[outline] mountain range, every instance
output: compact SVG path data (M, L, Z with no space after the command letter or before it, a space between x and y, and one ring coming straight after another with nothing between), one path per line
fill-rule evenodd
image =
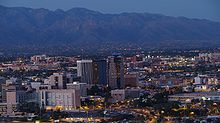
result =
M103 49L110 44L113 46L107 48L115 47L124 45L127 46L138 45L143 48L147 47L182 47L183 45L187 47L220 46L220 23L202 19L191 19L183 17L172 17L158 14L142 13L132 13L110 14L105 14L83 8L75 8L65 11L58 9L54 11L41 8L42 9L36 9L21 7L8 7L0 6L0 47L4 49L4 46L16 47L31 46L40 47L61 46L66 45L72 48L81 47L95 48L96 49L102 47Z

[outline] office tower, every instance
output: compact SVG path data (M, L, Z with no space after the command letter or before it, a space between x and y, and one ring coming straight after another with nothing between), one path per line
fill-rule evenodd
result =
M120 88L124 88L124 73L123 58L121 56L117 55L113 56L108 57L108 82L109 86L113 89Z
M83 83L92 84L92 60L81 60L77 61L77 76L81 77L81 82Z
M105 60L94 60L93 63L93 84L95 84L106 85L107 83L107 61Z

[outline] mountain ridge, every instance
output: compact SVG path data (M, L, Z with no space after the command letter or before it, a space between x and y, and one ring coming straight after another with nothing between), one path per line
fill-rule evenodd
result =
M220 42L220 23L204 19L191 19L184 17L173 17L160 14L142 13L136 13L106 14L96 11L89 10L84 8L74 8L64 11L59 9L52 11L44 8L36 9L21 7L8 7L0 6L0 41L0 45L20 45L43 44L48 46L55 44L59 45L60 44L72 45L76 46L82 44L86 45L108 43L116 43L145 44L152 45L159 44L163 45L167 41L172 44L178 41L187 42L200 43L204 41L208 41L207 45L214 43L219 46Z

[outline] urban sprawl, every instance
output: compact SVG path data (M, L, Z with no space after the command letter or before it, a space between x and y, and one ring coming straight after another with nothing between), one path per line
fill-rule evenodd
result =
M167 54L163 55L154 55L145 53L141 53L131 56L116 54L102 58L83 58L80 56L66 57L68 56L58 56L36 55L29 58L17 58L17 60L3 61L0 64L0 121L42 122L126 122L135 122L139 123L144 122L154 123L159 122L220 122L220 52L203 52L195 50L196 51L187 51L188 55L171 55ZM189 55L191 52L194 55Z

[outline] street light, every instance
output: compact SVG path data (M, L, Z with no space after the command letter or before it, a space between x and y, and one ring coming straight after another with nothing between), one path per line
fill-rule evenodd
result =
M195 113L194 112L190 112L190 115L194 115Z

